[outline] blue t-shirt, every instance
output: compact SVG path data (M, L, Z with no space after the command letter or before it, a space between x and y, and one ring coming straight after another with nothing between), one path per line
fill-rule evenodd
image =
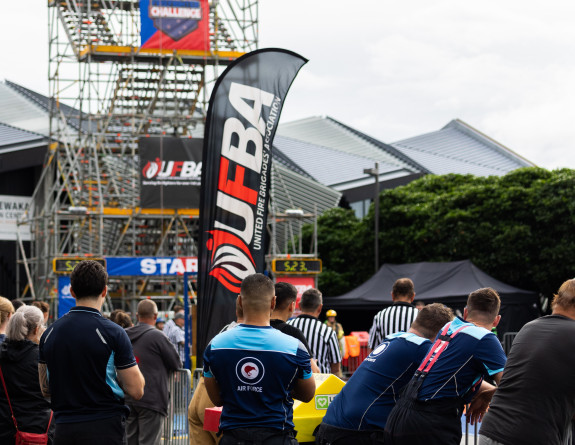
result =
M116 369L126 369L136 365L131 343L124 329L102 316L98 310L88 307L76 306L50 326L42 336L39 345L39 362L47 365L52 406L56 423L72 423L103 419L123 414L130 412L124 403L124 394L117 381Z
M486 329L467 322L457 316L452 323L446 335L450 335L456 330L463 326L467 326L454 337L435 363L422 383L418 395L419 400L433 400L443 398L455 398L462 397L466 402L470 401L474 391L485 377L493 375L502 371L506 362L506 357L500 342L494 334Z
M310 357L306 349L300 341L271 327L263 327L240 324L239 326L214 337L204 352L204 377L213 378L219 383L223 407L219 428L226 430L243 427L264 427L285 430L293 429L293 400L289 394L297 379L306 379L312 377L310 361Z
M365 430L384 429L388 416L396 402L402 389L409 381L429 350L432 343L428 340L411 333L404 333L400 332L389 336L365 359L329 406L323 422L329 425L352 430Z

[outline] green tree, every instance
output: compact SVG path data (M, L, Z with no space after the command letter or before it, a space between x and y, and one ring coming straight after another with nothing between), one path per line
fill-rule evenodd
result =
M427 261L452 261L469 259L486 272L498 279L509 284L551 295L563 281L575 275L575 232L572 227L575 220L575 170L566 169L553 171L537 168L526 168L514 171L502 177L476 177L469 175L428 175L405 186L385 191L380 194L379 254L381 263L401 263ZM367 280L373 274L374 242L374 205L362 221L339 208L327 213L318 220L319 251L324 264L324 272L319 279L325 295L339 295Z

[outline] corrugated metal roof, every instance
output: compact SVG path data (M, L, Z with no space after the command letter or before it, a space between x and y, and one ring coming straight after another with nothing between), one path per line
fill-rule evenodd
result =
M372 168L374 164L374 159L345 152L295 139L280 136L276 136L274 140L274 147L303 169L316 180L325 185L334 186L361 180L368 176L362 171L367 168ZM380 176L395 172L406 170L396 164L380 162L379 166Z
M463 174L471 174L479 176L502 175L521 167L533 166L533 164L492 139L484 135L467 124L459 120L454 120L440 130L396 142L391 144L407 156L413 159L434 174L458 173Z
M301 209L306 213L312 213L317 212L318 215L331 208L337 206L342 194L314 180L299 174L280 163L272 163L271 207L273 213L282 213L289 209ZM277 251L287 253L286 245L290 238L290 229L297 235L300 225L313 223L313 219L306 219L293 221L291 228L285 223L278 222L275 226L275 239Z
M384 164L395 165L400 168L404 168L413 173L426 172L422 167L391 146L368 136L329 117L312 117L280 125L277 134L283 136L330 148L334 150L365 157Z
M2 152L16 148L23 147L27 148L33 146L45 145L47 142L47 138L40 134L31 132L14 127L6 124L0 123L0 152Z
M77 109L60 102L58 105L60 112L66 117L66 121L68 125L77 130L81 127L86 131L91 127L94 132L97 128L97 124L89 119L89 115L86 114ZM29 101L45 111L46 116L49 116L50 108L53 104L52 100L49 97L28 89L16 83L6 80L6 85L24 97Z
M49 135L49 120L48 115L44 109L31 101L18 92L8 86L7 83L0 83L0 122L16 127L44 135Z

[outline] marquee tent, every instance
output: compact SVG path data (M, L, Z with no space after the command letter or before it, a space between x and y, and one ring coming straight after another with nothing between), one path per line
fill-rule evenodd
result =
M358 311L374 313L392 304L390 292L395 281L400 278L406 277L413 280L416 293L415 300L421 300L427 304L435 302L443 303L463 313L468 294L479 288L491 287L499 293L502 303L500 315L502 315L498 330L500 336L506 332L516 332L526 323L538 317L540 313L538 306L538 296L536 292L519 289L499 281L485 273L468 260L453 262L426 262L406 264L384 264L374 276L360 286L346 294L336 297L324 297L324 308L338 310L338 316L345 313L350 323L357 323ZM363 326L369 329L363 315Z

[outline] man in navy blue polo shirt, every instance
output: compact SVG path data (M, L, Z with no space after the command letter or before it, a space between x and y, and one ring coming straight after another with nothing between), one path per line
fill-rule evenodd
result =
M317 444L344 445L351 443L358 445L377 443L378 437L382 437L387 418L405 384L409 382L415 371L428 352L434 338L442 327L453 319L453 311L442 304L435 303L426 306L422 309L408 331L391 334L365 359L340 392L330 404L316 438Z
M125 392L135 399L141 399L144 389L144 379L136 363L130 341L124 329L103 317L100 311L107 293L107 273L102 265L94 261L81 261L74 269L71 275L71 293L78 303L70 312L50 326L41 337L39 348L39 372L42 391L46 397L50 397L56 425L55 441L58 445L79 444L86 445L99 444L126 444L125 421L129 410L124 403Z
M499 323L500 298L496 291L490 288L485 288L474 291L469 295L464 313L464 320L458 317L452 322L444 327L430 351L403 392L402 396L389 415L385 430L386 435L385 440L387 445L459 445L462 437L461 418L464 404L469 403L474 396L487 389L483 379L489 377L499 384L506 359L501 343L490 329ZM471 418L477 418L475 407Z
M243 280L238 302L243 311L244 319L240 325L213 338L204 354L204 378L209 397L215 405L223 407L219 425L224 434L219 445L232 445L258 443L269 445L287 445L296 444L293 420L293 397L306 402L313 398L315 391L315 382L312 376L309 353L300 341L270 327L270 314L275 307L274 285L269 278L261 274L253 274Z

